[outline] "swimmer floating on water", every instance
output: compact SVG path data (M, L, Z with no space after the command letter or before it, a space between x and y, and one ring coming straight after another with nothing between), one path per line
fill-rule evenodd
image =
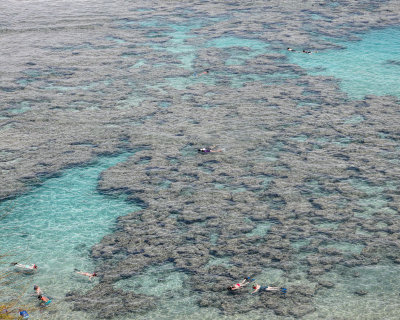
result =
M34 265L26 265L20 264L16 262L14 262L10 264L15 266L15 267L29 271L33 271L37 270L37 265L33 264Z
M213 149L217 146L214 145L214 146L202 148L198 149L198 152L203 153L209 153L218 152L222 152L222 150L218 149L220 150L215 150Z
M193 72L195 73L192 75L196 76L199 76L204 75L209 73L209 71L207 68L206 70L198 74L197 72Z
M38 299L40 300L40 304L41 304L45 306L49 305L49 304L53 301L47 297L43 295L38 295Z
M84 272L76 271L76 273L81 275L88 276L89 278L90 281L93 277L97 277L97 273L92 273Z
M286 288L272 287L268 286L260 286L260 285L256 283L253 287L254 291L250 293L253 294L257 292L270 291L277 291L281 290L281 293L285 294L287 290Z
M243 278L242 282L235 284L227 288L230 291L234 291L240 289L240 288L245 286L255 280L248 277L244 279Z
M42 291L40 287L36 285L35 284L33 288L35 292L38 296L42 294Z

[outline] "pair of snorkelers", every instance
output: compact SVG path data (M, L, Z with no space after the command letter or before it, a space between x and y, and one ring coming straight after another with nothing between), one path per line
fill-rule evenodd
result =
M301 51L304 53L309 54L313 53L311 52L313 51L305 50L305 49ZM289 47L288 46L287 51L290 51L295 52L297 51L293 49Z
M20 270L25 271L36 271L38 267L37 266L36 264L30 265L26 265L20 264L16 262L10 263ZM97 275L97 273L80 272L75 270L76 272L77 273L86 276L88 276L90 280L94 277L98 276ZM207 152L217 152L215 151L204 151ZM36 285L35 287L37 287Z
M45 306L49 305L52 301L50 298L44 295L40 287L36 285L35 284L33 288L35 292L35 293L43 306ZM92 273L76 271L76 273L86 276L88 276L90 280L94 277L98 276L97 275L97 273Z
M255 290L254 291L250 293L253 294L257 292L275 291L279 291L283 294L286 294L287 290L286 288L280 287L262 286L261 286L257 283L256 283L251 287ZM239 289L249 284L254 281L256 280L249 277L248 277L246 278L240 282L233 285L227 288L229 292L230 291L234 291Z
M44 295L40 287L36 285L35 284L33 288L35 292L39 301L42 306L46 306L50 304L53 301L50 298Z

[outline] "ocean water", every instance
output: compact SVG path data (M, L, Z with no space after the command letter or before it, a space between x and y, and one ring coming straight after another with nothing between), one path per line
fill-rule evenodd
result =
M341 49L318 51L308 54L302 53L302 47L295 52L289 52L288 57L290 61L307 69L312 75L326 75L333 76L340 80L341 88L353 99L361 99L367 95L391 95L400 96L400 90L398 85L399 79L399 74L398 53L400 49L400 28L383 28L374 30L358 35L359 40L350 42L344 42L339 39L334 42L344 47Z
M59 310L58 317L67 319L71 317L71 311L63 302L66 292L75 289L86 289L96 284L96 280L90 281L85 277L75 274L75 270L93 273L96 269L96 264L90 257L90 248L104 236L112 231L117 217L139 210L140 206L134 203L125 201L124 197L100 193L97 189L97 183L101 173L108 168L128 159L132 154L127 152L116 156L103 156L87 166L67 169L58 176L44 181L42 185L33 189L28 193L2 203L0 210L5 215L1 222L1 234L2 252L8 255L6 262L12 261L30 265L34 263L38 266L38 272L31 275L22 273L8 265L3 266L4 271L16 271L12 274L15 290L5 291L5 295L18 293L22 287L26 293L22 300L23 305L32 305L36 298L32 295L34 284L39 285L46 296L51 297ZM47 310L40 313L32 313L33 317L53 317L54 310L51 305ZM73 316L80 318L85 316L81 314Z
M23 291L20 303L29 307L32 319L97 319L116 304L108 319L398 319L399 263L398 240L398 159L400 148L397 134L400 61L400 28L391 21L379 23L371 17L370 25L364 26L357 13L349 13L343 3L324 1L323 9L294 7L283 0L278 8L254 2L248 9L239 4L198 2L188 3L128 3L50 1L27 2L24 11L11 0L0 5L5 17L0 24L0 52L9 58L0 67L4 75L0 83L1 104L0 121L2 185L6 195L0 204L1 253L9 254L1 270L12 270L8 262L36 263L40 270L31 276L12 272L11 281L2 290L4 300ZM102 237L126 241L121 235L114 236L117 218L140 210L140 214L123 222L128 240L137 242L137 252L99 259L91 255L91 248L103 245ZM250 271L259 283L289 288L287 297L269 295L250 296L249 290L230 296L225 288ZM107 285L112 295L131 293L157 301L150 309L124 309L131 301L109 299L100 288ZM32 288L35 283L54 301L48 308L37 310ZM74 273L75 268L84 271L108 270L116 279L88 279ZM220 154L198 155L197 147L216 144L224 151ZM180 239L151 244L164 230ZM186 250L182 258L159 259L158 252L174 253ZM88 306L86 311L70 297L81 293ZM130 200L125 191L151 205L148 209ZM131 275L128 264L136 260L143 267ZM119 193L101 193L101 180ZM300 52L315 41L318 45L311 55ZM139 149L138 154L117 152L126 146ZM84 297L86 292L98 294L102 302ZM114 155L100 156L90 163L92 151ZM139 240L131 229L144 229ZM334 21L340 8L344 20ZM190 265L202 260L197 270ZM359 12L374 12L369 6ZM142 242L148 244L139 255ZM297 52L285 51L289 45Z

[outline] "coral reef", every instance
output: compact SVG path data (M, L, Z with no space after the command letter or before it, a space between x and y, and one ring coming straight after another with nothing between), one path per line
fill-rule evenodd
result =
M84 2L37 24L31 38L30 19L23 23L24 13L1 27L0 53L9 57L7 63L1 63L0 148L0 199L12 197L67 167L93 161L97 155L115 153L125 149L139 150L127 161L110 168L102 174L98 187L102 192L127 194L129 200L142 202L144 209L118 219L116 230L92 248L91 255L99 264L100 284L85 293L69 293L66 298L73 302L76 309L98 312L99 317L109 318L134 312L145 312L157 304L157 298L114 288L112 283L135 276L147 267L169 263L189 276L186 284L199 294L198 306L218 308L223 313L242 313L259 308L272 309L276 315L301 317L314 311L313 298L320 289L332 289L335 284L322 277L339 266L351 267L377 264L382 260L400 262L400 221L395 214L399 209L398 128L399 106L397 97L366 96L364 100L351 100L340 89L338 81L332 77L308 75L304 69L290 63L282 50L289 46L322 50L339 46L328 38L343 37L354 41L354 31L364 31L372 27L399 24L397 1L339 1L334 7L329 1L306 1L294 8L291 1L274 1L227 5L224 1L174 2L130 2L128 11L123 0L116 6L105 2L97 3L94 18L75 16ZM258 275L266 268L281 269L288 285L288 294L250 295L225 291L229 284L250 274ZM175 25L192 26L183 42L197 57L191 62L194 70L210 69L210 75L194 78L192 70L180 66L185 56L173 51ZM206 45L227 35L266 42L272 52L251 54L252 49ZM197 148L215 144L224 149L221 153L197 154ZM230 57L242 59L242 64L228 65L224 62ZM295 284L299 273L305 273L307 285ZM210 260L227 257L227 264L211 265ZM270 226L263 232L256 228L261 224ZM361 297L368 292L360 289L354 292ZM35 49L28 55L25 48ZM325 40L314 34L325 34Z

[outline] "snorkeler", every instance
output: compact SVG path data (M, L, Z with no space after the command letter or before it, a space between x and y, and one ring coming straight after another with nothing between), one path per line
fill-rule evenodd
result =
M214 145L214 146L202 148L198 149L198 152L203 153L221 152L223 151L219 149L220 150L215 150L213 149L217 146Z
M14 262L10 264L13 265L17 268L24 269L22 270L29 271L33 271L37 270L37 266L36 264L30 265L26 265L20 264L16 262Z
M272 287L268 286L260 286L260 285L256 283L253 287L254 291L250 293L253 294L257 292L270 291L277 291L281 290L281 293L285 294L287 290L286 288Z
M209 73L209 69L206 69L206 70L198 74L199 73L195 72L194 71L193 76L199 76L204 75Z
M49 305L52 301L52 300L47 297L43 295L38 295L38 298L41 302L40 303L45 306Z
M292 51L294 52L297 51L289 47L287 49L288 51Z
M35 292L38 296L42 294L41 288L39 286L35 285L34 286L33 288Z
M240 289L240 288L245 286L255 280L248 277L246 278L241 281L243 282L237 283L227 288L229 290L227 291L232 291Z
M313 52L306 50L301 51L304 53L310 54Z
M97 277L97 273L92 273L84 272L76 271L77 274L82 274L80 275L88 276L89 278L90 281L93 277Z

